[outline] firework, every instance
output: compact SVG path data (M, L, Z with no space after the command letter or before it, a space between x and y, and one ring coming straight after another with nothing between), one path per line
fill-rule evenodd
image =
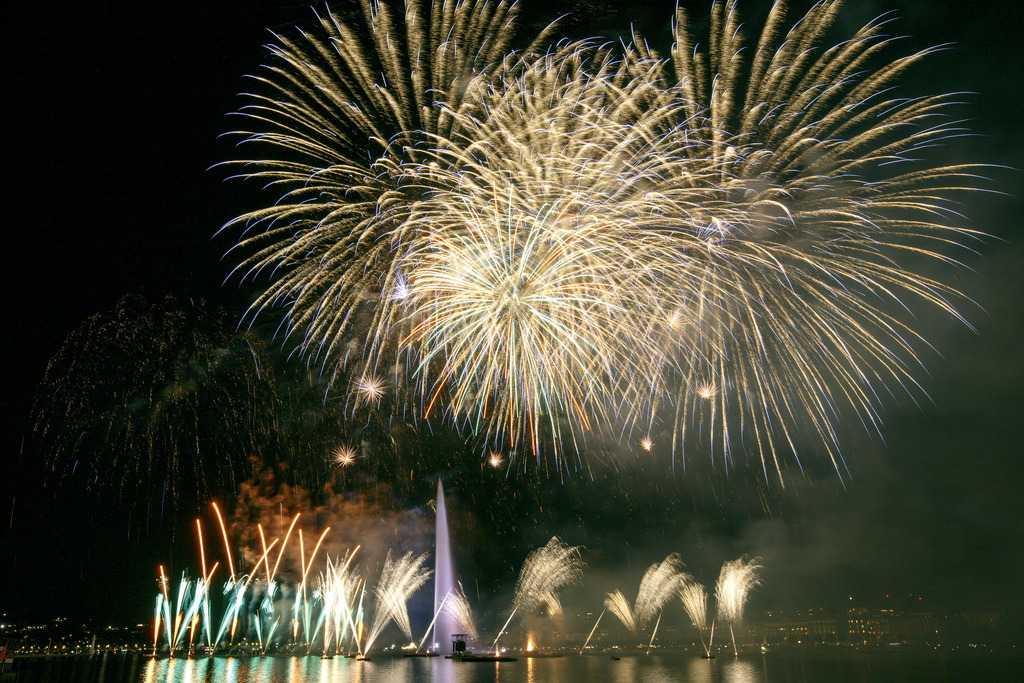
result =
M740 559L724 563L716 586L717 616L718 620L729 625L735 653L738 657L733 625L741 622L745 605L751 590L761 584L756 572L762 567L756 559L750 560Z
M656 614L660 617L660 613L665 603L676 594L684 581L690 577L682 569L683 565L678 555L673 553L660 563L653 564L644 572L633 606L618 589L608 594L605 600L605 608L614 614L634 636L649 624Z
M112 310L93 315L66 339L47 367L34 408L34 441L57 482L80 482L88 489L121 495L133 508L142 504L146 514L170 512L200 504L219 486L233 487L251 472L249 456L266 453L274 435L270 428L275 407L273 374L266 361L263 343L253 334L223 332L232 327L224 313L201 302L182 302L169 297L154 305L138 297L125 296Z
M638 630L631 603L620 590L616 589L607 595L604 602L605 609L615 615L629 631L634 636Z
M412 634L407 605L408 598L425 583L433 572L424 568L427 555L415 556L410 552L397 559L393 559L389 551L375 592L377 599L373 622L364 650L369 651L377 637L391 621L395 622L407 639L412 639Z
M424 373L433 359L442 359L443 368L432 389L430 408L448 388L448 407L455 416L469 415L475 431L492 427L514 440L516 434L529 434L532 451L537 453L545 417L549 433L561 438L559 416L568 415L585 427L593 410L588 405L612 367L608 334L618 326L613 324L623 309L608 293L614 290L615 274L610 256L602 255L602 235L597 226L579 227L558 237L552 234L548 222L561 219L555 206L550 214L520 213L511 208L508 196L470 202L463 196L460 228L434 235L416 259L417 268L412 275L412 295L419 320L410 337L420 350L420 368Z
M595 621L594 625L589 633L587 638L582 646L579 654L582 655L597 629L600 623L600 622L607 610L607 606L599 615Z
M369 353L385 341L375 335L389 324L394 308L384 304L367 313L363 304L372 301L400 306L406 286L403 273L393 265L407 247L406 219L419 190L400 166L417 157L431 135L449 136L453 122L448 110L459 110L468 78L483 77L508 52L517 13L514 3L476 0L434 1L427 7L417 0L407 0L397 12L387 3L364 3L361 26L330 13L321 18L317 33L304 32L297 39L279 36L264 74L256 78L262 92L249 96L249 104L240 112L255 128L238 131L246 143L257 143L262 157L237 163L245 176L277 188L282 194L272 207L239 217L233 224L265 228L244 238L238 245L249 254L242 267L250 275L284 266L287 275L277 278L254 305L253 312L280 303L288 308L288 334L300 336L303 349L312 357L338 363L353 339ZM368 334L359 327L363 315L373 320Z
M462 629L469 635L471 639L475 640L479 637L479 633L471 611L469 602L464 589L460 581L457 588L452 591L443 607L446 612L453 617Z
M322 627L324 635L323 656L329 656L332 639L336 644L336 649L340 650L342 641L347 630L351 628L351 633L356 642L358 652L362 652L353 614L356 608L355 601L363 580L350 569L355 550L337 562L332 562L328 555L325 572L321 576L321 585L318 592L320 600L320 618L311 640L316 639L316 634Z
M336 464L342 467L346 467L352 464L356 458L356 453L350 446L341 446L334 453L333 459Z
M507 54L512 5L474 2L435 3L429 14L410 0L401 17L384 5L367 6L363 34L331 15L321 20L321 34L280 40L261 88L243 111L255 127L241 134L271 157L243 163L243 173L280 189L280 201L235 220L250 229L239 241L245 273L277 272L253 310L284 306L287 332L330 377L348 377L360 406L407 402L402 381L416 388L418 414L441 417L490 441L484 451L527 443L537 456L548 444L582 450L589 432L646 434L640 447L651 451L655 422L671 421L671 458L695 436L727 466L739 445L758 453L765 476L782 478L786 453L823 449L842 476L838 420L848 414L878 430L882 395L897 387L915 393L916 349L926 342L907 320L923 305L957 318L955 290L924 273L930 261L955 264L950 250L976 234L957 225L955 194L978 186L976 166L919 162L923 150L960 131L944 97L900 98L891 92L897 78L928 50L867 70L891 42L878 20L832 48L821 46L840 8L835 0L819 2L787 32L784 3L775 4L753 48L746 47L733 0L712 5L708 54L696 49L685 11L677 10L672 53L663 60L639 36L618 55L594 43L564 43L541 55L533 49Z
M565 587L579 582L582 577L584 564L580 557L580 548L576 546L568 546L557 537L553 537L546 545L531 552L525 560L515 587L512 606L513 612L529 613L543 605L547 607L551 614L562 613L556 592Z
M651 212L660 201L648 191L661 181L661 157L651 157L653 139L660 141L662 153L675 157L700 141L665 131L665 113L637 111L648 82L627 73L625 64L583 43L572 43L534 60L510 57L498 72L501 82L473 81L480 104L453 114L459 123L451 140L440 141L426 172L436 189L417 203L409 222L423 226L401 266L410 275L409 320L415 323L403 346L415 352L419 380L430 395L429 406L440 404L497 442L506 436L514 448L522 438L536 455L546 444L579 443L621 407L639 403L664 365L663 345L649 331L665 314L652 264L667 247L656 233L638 239L632 228L638 216Z
M922 150L963 131L948 115L948 97L901 98L891 93L898 76L928 54L928 50L867 70L894 39L886 35L885 21L871 22L848 40L824 49L820 43L836 19L840 2L822 1L786 31L784 2L775 4L754 46L745 45L734 0L713 4L708 54L696 49L684 9L678 9L671 59L662 61L637 39L637 63L663 72L651 79L673 98L680 123L709 144L682 149L692 157L665 170L664 201L675 206L642 228L669 235L677 259L690 265L686 280L665 274L694 305L680 304L685 313L700 304L700 331L711 341L697 357L683 344L665 389L675 402L674 441L685 441L687 425L696 423L714 449L728 460L734 444L750 436L765 467L782 479L781 451L798 452L805 443L821 443L842 475L837 418L852 413L868 426L879 427L880 395L895 386L911 392L917 388L912 373L923 338L908 323L907 311L930 305L959 320L951 302L959 295L949 287L925 274L929 260L955 264L950 249L977 234L956 225L955 195L978 184L978 166L919 163ZM693 183L693 165L706 167L717 181Z
M524 562L515 586L510 615L500 630L491 648L497 653L497 643L515 614L529 614L542 607L557 623L561 621L563 614L561 604L556 592L567 586L577 583L581 580L584 566L578 546L569 546L556 537L552 537L546 545L531 552Z
M707 627L707 592L704 586L696 581L689 580L683 582L679 591L679 595L685 611L696 629L706 655L710 658L710 647L703 642L703 632Z

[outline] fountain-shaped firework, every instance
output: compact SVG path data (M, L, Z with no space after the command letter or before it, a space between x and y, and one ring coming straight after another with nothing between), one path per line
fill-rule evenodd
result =
M577 583L581 580L584 564L580 557L580 547L567 545L557 537L552 537L546 545L531 552L525 560L515 587L511 612L509 616L492 645L492 649L497 650L497 642L516 613L528 614L543 604L553 620L559 622L564 618L557 591L569 585Z
M734 625L742 622L743 612L750 591L761 583L756 573L761 567L757 558L750 560L740 558L736 560L724 562L716 587L717 615L718 620L729 625L735 656L739 656L735 640Z
M683 564L678 554L672 553L661 562L651 565L642 577L635 602L632 607L619 589L609 593L605 600L605 609L615 614L634 637L649 624L657 613L659 625L662 607L680 588L689 577L683 570ZM657 624L652 633L648 651L653 643L658 627Z

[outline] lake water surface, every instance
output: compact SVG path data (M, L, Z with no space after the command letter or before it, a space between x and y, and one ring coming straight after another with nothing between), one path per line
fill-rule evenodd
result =
M9 673L3 680L24 683L323 683L518 683L632 683L773 683L780 682L831 683L885 681L1024 681L1024 658L1010 656L913 653L771 653L706 660L683 654L611 657L597 655L544 658L522 658L514 662L488 663L462 663L440 658L409 658L380 656L366 662L342 658L323 660L318 657L275 657L259 658L211 657L196 659L149 659L135 655L105 655L43 659L24 662L15 679Z

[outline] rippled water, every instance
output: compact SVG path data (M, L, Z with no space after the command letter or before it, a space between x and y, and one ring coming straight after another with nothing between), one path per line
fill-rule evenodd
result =
M380 683L485 683L525 682L530 683L622 683L638 681L654 683L733 683L905 681L949 681L984 680L990 682L1024 680L1024 658L1014 657L915 654L911 655L842 653L801 655L771 653L767 655L706 660L686 655L625 656L618 660L596 655L549 658L523 658L514 662L488 663L461 663L439 658L376 657L368 662L342 658L323 660L318 657L277 657L257 658L215 657L196 659L153 660L135 656L103 656L37 660L23 664L16 679L18 683L52 682L85 683Z

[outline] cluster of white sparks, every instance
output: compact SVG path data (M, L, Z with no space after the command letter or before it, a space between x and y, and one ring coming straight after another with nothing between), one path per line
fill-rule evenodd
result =
M718 620L729 625L733 642L734 652L738 653L736 646L733 625L742 622L743 613L750 591L761 583L757 573L761 566L756 559L750 560L743 558L732 561L727 561L722 567L715 591L716 596Z
M648 653L654 641L665 605L674 597L678 596L686 613L697 632L706 656L710 657L714 633L713 621L708 641L704 641L704 634L708 629L708 590L685 571L680 555L673 553L664 560L649 567L641 580L633 605L618 588L608 593L604 601L604 609L596 620L579 654L584 652L605 613L609 612L616 616L634 638L652 622L657 617L648 645ZM716 586L717 620L729 626L733 641L734 652L738 654L732 626L742 621L743 613L750 592L761 583L757 572L762 568L757 559L738 558L724 563Z
M382 3L366 4L362 27L326 14L317 32L279 39L259 88L242 111L252 128L239 132L262 156L238 163L242 173L282 192L272 205L239 217L244 274L274 273L253 311L284 307L287 332L328 376L350 376L357 407L381 407L389 385L380 376L402 376L423 417L438 415L490 441L483 451L526 445L532 453L576 449L599 426L620 434L640 429L642 449L652 450L659 429L673 456L694 439L728 463L739 444L758 452L764 471L783 479L783 457L812 442L843 472L837 419L848 413L871 429L880 429L881 395L896 387L917 391L913 372L923 337L906 322L921 301L957 318L955 290L923 273L927 260L953 264L948 250L975 235L955 223L954 193L978 187L976 166L919 164L920 151L960 132L944 97L901 98L891 93L895 80L928 51L865 69L891 41L883 20L870 23L845 42L821 48L841 3L823 0L787 31L784 2L775 4L753 47L746 44L733 0L713 4L707 51L694 41L685 11L677 9L671 53L661 57L638 36L616 53L593 42L563 43L545 49L551 26L522 51L510 51L515 4L477 0L407 0L401 13Z
M671 554L662 562L650 566L641 580L634 603L632 607L621 591L616 590L608 594L605 600L605 607L615 615L634 636L638 631L647 627L652 619L659 614L666 603L677 594L682 584L690 578L683 570L681 560L677 554Z
M580 547L566 544L557 537L553 537L546 545L531 552L525 560L515 587L512 608L512 612L528 613L542 607L551 618L557 622L563 617L558 591L581 580L584 564L580 556Z

